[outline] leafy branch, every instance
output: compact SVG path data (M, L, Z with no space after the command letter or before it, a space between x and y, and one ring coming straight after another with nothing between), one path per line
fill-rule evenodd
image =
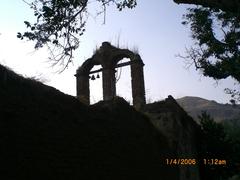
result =
M189 66L194 65L196 69L201 71L204 75L212 78L216 80L225 79L229 77L233 78L235 81L240 82L240 16L237 14L229 12L225 12L218 9L214 9L202 7L198 7L194 8L189 8L188 13L184 15L184 19L183 24L190 26L192 39L195 41L195 45L191 47L186 49L186 56L177 55L182 58L187 62ZM236 92L234 91L225 91L227 92ZM240 93L234 93L235 96Z
M36 17L36 23L31 23L25 20L24 22L28 30L23 33L18 32L16 36L22 40L25 39L36 42L34 48L37 49L41 48L45 46L49 48L50 55L49 59L53 66L58 65L62 66L61 72L65 70L72 61L73 57L73 51L79 47L80 40L79 42L80 37L84 34L87 20L89 12L87 8L90 2L87 0L35 0L30 3L23 0L26 4L27 3L34 12L34 16ZM103 8L104 14L106 11L106 6L109 6L111 4L115 4L117 8L120 12L124 8L134 8L136 5L136 0L95 0L94 3L99 3Z

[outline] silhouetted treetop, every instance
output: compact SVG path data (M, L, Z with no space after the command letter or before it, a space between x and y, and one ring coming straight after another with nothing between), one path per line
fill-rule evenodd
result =
M192 37L196 41L196 46L188 50L189 57L194 63L197 69L201 69L205 76L213 77L215 79L224 79L230 76L239 82L240 82L240 21L239 16L235 16L234 14L217 10L213 10L206 8L199 7L197 8L190 8L188 12L184 17L186 21L183 22L183 24L189 24L191 29Z
M198 7L189 8L187 13L184 15L184 19L183 24L190 26L192 38L195 41L194 46L186 49L186 56L181 56L186 59L189 65L194 64L197 70L200 70L204 75L212 78L216 80L225 79L229 77L233 78L237 83L240 83L240 8L239 1L229 1L229 5L225 0L220 1L210 0L212 1L196 0L174 0L175 2L202 5L209 7L196 6ZM232 96L236 100L240 101L240 94L239 90L226 89L226 92ZM236 8L231 9L234 4Z
M204 7L208 7L216 9L221 9L222 11L226 11L234 13L236 13L240 14L240 1L236 0L174 0L174 2L182 4L187 4L202 5Z

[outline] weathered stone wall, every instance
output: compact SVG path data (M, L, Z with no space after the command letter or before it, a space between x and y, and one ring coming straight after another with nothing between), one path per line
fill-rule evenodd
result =
M145 92L144 77L143 68L144 64L142 63L136 62L138 63L133 63L131 66L131 72L132 90L133 104L136 109L141 109L146 103L145 96Z
M175 153L175 157L168 157L175 159L181 158L186 159L197 159L196 140L196 133L198 129L198 126L193 120L177 103L170 95L166 100L150 104L147 104L144 110L151 120L154 125L161 133L167 137L169 144L171 148ZM199 180L200 178L198 165L179 165L179 170L180 176L179 180Z
M115 69L113 68L111 69L103 69L103 76L102 80L103 88L103 100L109 100L113 99L116 95L116 86Z
M90 103L90 99L89 94L90 96L89 85L89 76L87 75L77 75L76 79L77 83L76 81L77 87L77 97L80 101L81 102L87 105L91 104Z
M177 180L177 174L172 173L172 168L162 165L158 154L166 147L164 142L162 148L159 147L162 138L146 117L136 111L124 100L118 99L97 104L92 108L84 105L73 97L60 92L54 88L47 86L35 81L21 77L10 71L0 65L0 122L1 146L0 150L1 154L1 167L0 180L7 180L71 180L111 180L166 179Z
M90 104L89 95L90 97L89 86L89 77L90 71L94 65L99 65L99 64L103 67L102 71L103 77L103 100L110 100L116 97L116 86L115 69L119 61L125 57L131 60L126 64L120 66L131 65L132 90L133 106L138 110L142 108L146 103L145 96L144 75L143 68L144 64L141 58L138 54L134 54L134 53L127 49L120 49L113 46L107 42L103 42L102 45L96 52L93 56L85 61L82 66L78 68L76 76L77 80L77 98L82 102L88 105Z

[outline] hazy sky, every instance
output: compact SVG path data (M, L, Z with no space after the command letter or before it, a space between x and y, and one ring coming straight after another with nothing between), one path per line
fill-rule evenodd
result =
M209 78L204 77L192 67L186 70L184 62L181 58L177 58L176 55L180 54L184 55L185 47L190 47L193 43L190 37L190 30L181 24L182 16L186 11L187 6L174 4L171 0L139 0L136 8L132 10L126 10L119 12L113 7L107 8L106 24L103 26L103 17L101 16L94 18L97 8L91 8L91 16L89 16L86 32L82 37L80 47L75 53L74 58L74 64L60 74L56 73L57 67L51 68L48 62L48 53L46 48L34 52L34 43L19 40L16 36L17 32L24 32L25 28L23 21L28 20L34 23L34 18L32 10L22 0L0 1L0 15L1 19L0 38L0 63L6 65L18 73L29 77L36 76L47 80L46 84L54 87L67 94L76 96L76 86L74 74L79 66L88 58L92 56L94 50L101 45L102 41L109 41L114 44L120 44L120 47L127 47L130 49L137 49L145 64L144 68L146 95L148 101L159 100L171 95L177 98L185 96L197 96L223 103L227 103L230 97L223 93L224 87L232 87L234 83L230 79L217 82ZM117 83L117 93L127 99L131 100L131 84L129 67L124 67L121 71L121 75L120 79ZM95 102L102 98L101 79L95 81L91 81L91 101Z

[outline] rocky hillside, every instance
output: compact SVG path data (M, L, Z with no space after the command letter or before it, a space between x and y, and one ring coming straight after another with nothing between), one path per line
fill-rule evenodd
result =
M17 179L28 179L35 180L50 179L77 180L81 179L88 180L115 180L150 179L183 180L198 179L197 166L194 167L192 172L191 168L183 169L176 165L174 166L166 165L166 158L181 157L181 152L185 153L184 157L191 157L196 154L194 147L194 135L193 130L187 127L193 127L191 118L180 108L175 111L177 103L173 100L167 100L162 102L158 105L149 105L148 109L143 113L137 111L124 100L121 98L117 98L111 101L100 102L89 107L82 104L74 97L65 94L53 88L30 79L26 79L16 74L7 68L0 65L0 135L1 170L0 179L8 180ZM156 112L162 113L157 116L158 122L164 123L167 128L168 133L161 132L161 128L157 128L154 118ZM184 149L186 142L190 144ZM188 150L190 154L185 154Z
M240 117L240 105L235 106L228 104L221 104L214 101L212 101L197 97L192 97L189 96L178 99L177 98L177 102L183 107L185 111L197 121L198 121L198 115L200 115L202 111L206 111L218 122L225 120L235 119L239 119Z

